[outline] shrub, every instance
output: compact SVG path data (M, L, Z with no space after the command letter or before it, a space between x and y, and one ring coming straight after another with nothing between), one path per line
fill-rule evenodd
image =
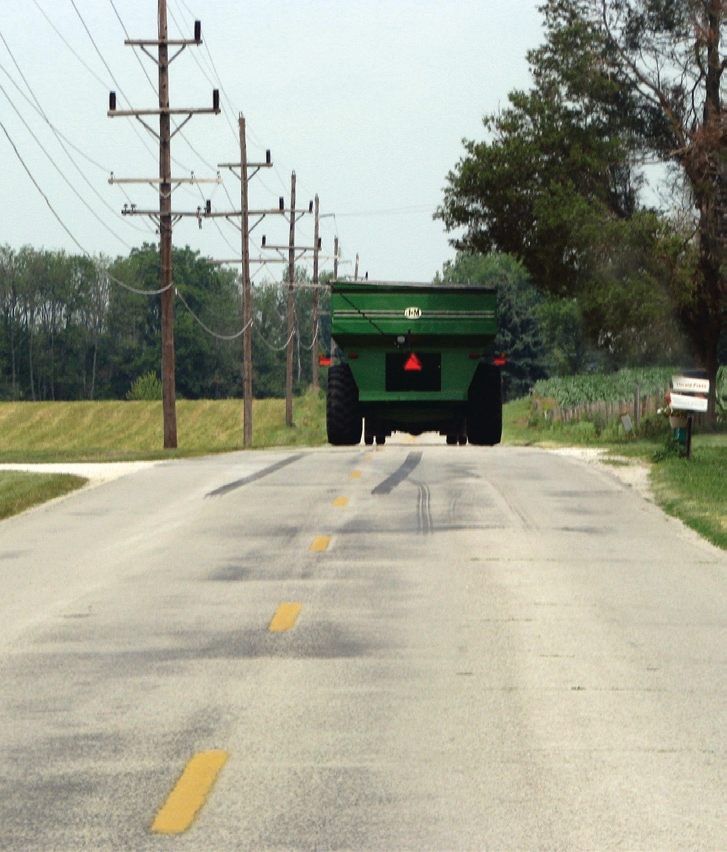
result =
M126 395L126 399L130 401L154 401L162 399L162 384L160 380L152 370L135 379Z

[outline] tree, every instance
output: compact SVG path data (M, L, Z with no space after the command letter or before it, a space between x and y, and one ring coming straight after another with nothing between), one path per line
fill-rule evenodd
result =
M498 333L494 343L494 352L506 352L506 363L502 370L504 399L513 399L526 395L537 380L547 377L547 346L540 311L543 297L533 285L521 263L507 255L484 255L460 252L453 262L445 262L441 276L436 281L446 284L493 286L497 291L498 317Z
M722 0L549 0L544 4L546 43L528 55L534 82L532 91L511 93L509 109L485 118L486 142L465 141L466 155L448 176L443 204L437 213L450 231L464 226L464 234L454 241L459 248L507 251L522 259L538 287L558 295L577 297L593 340L607 344L613 357L630 360L645 346L652 356L676 337L672 316L677 316L697 358L714 378L725 288L720 269L724 222L718 189L724 144L719 83L723 67L719 52L723 12ZM634 163L645 156L677 164L684 176L697 212L697 238L691 241L672 222L638 205L642 177ZM610 314L624 333L593 326L608 318L604 309L608 304L619 304Z
M179 297L175 318L176 383L180 398L219 398L241 394L241 348L233 341L216 338L210 331L222 336L234 334L241 326L241 303L239 287L234 273L217 269L188 247L173 252L174 284ZM124 399L134 380L150 372L158 372L161 364L160 314L159 281L159 255L157 246L147 244L131 252L128 258L119 258L110 266L112 276L135 290L147 291L153 295L141 295L116 284L111 287L105 333L99 356L99 376L103 395Z

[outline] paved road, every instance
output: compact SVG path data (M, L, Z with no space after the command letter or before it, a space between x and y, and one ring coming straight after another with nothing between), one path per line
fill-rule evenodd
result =
M453 447L402 441L373 452L366 448L249 453L164 463L84 491L0 525L0 850L246 850L727 849L726 768L727 556L696 540L615 477L575 460L533 449Z

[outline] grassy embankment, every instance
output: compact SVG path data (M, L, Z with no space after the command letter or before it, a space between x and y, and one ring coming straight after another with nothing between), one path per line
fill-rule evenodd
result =
M145 402L34 403L0 403L0 462L98 462L181 457L242 449L242 406L239 400L207 401L179 401L177 406L179 450L163 451L161 403ZM686 460L664 450L670 432L665 425L653 424L639 437L627 436L620 427L601 428L597 423L547 424L533 416L528 400L520 400L504 406L504 443L547 447L580 445L604 448L619 457L635 458L651 463L654 493L661 506L722 548L727 549L727 432L694 435L692 459ZM283 400L255 401L253 447L316 446L325 443L325 403L323 397L309 394L294 402L294 427L285 427ZM1 472L0 477L0 519L76 488L83 482L73 477Z
M116 401L65 403L0 403L0 463L104 462L183 457L242 449L242 404L241 400L201 401L179 400L177 404L178 450L163 450L162 413L161 403ZM253 411L253 447L258 448L299 445L308 447L325 443L325 400L310 393L294 401L294 424L291 429L285 425L284 400L255 400ZM81 487L86 481L76 476L0 471L0 520Z

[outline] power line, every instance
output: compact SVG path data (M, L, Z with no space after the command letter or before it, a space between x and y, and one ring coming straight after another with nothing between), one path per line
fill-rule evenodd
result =
M130 250L131 246L115 233L113 229L98 215L76 189L63 172L38 138L17 108L1 83L0 89L10 105L16 113L36 143L66 184L97 221Z
M0 125L14 151L16 156L32 182L55 218L72 241L85 256L89 258L97 269L107 275L110 281L134 293L141 295L158 295L164 290L144 291L131 287L108 273L78 240L59 215L27 165L4 124L0 120Z
M53 124L48 117L18 63L4 36L0 32L0 37L18 72L29 92L32 100L23 91L7 70L0 64L0 68L5 74L21 96L40 116L46 123L54 134L64 152L86 184L106 208L119 218L120 216L99 193L69 152L66 145L72 148L91 163L107 174L109 170L94 160L64 136ZM11 102L13 108L31 133L29 127L21 115L16 105ZM0 83L0 88L7 99L11 100ZM143 229L132 226L135 230L144 233ZM128 248L128 244L119 238Z

